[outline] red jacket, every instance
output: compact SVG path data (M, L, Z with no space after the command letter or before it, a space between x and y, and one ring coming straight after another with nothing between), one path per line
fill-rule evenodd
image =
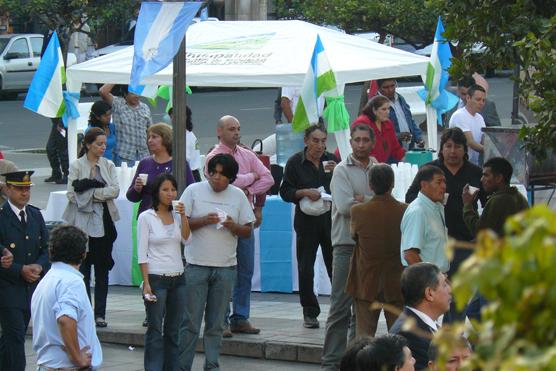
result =
M388 120L382 123L380 131L374 122L366 115L363 114L355 119L351 126L352 127L358 124L364 124L369 126L373 129L375 136L375 146L370 155L375 157L380 163L394 163L402 160L405 155L405 149L400 144L395 133L392 122Z

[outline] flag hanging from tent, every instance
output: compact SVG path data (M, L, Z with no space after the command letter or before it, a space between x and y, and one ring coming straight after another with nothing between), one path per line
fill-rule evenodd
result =
M65 106L62 89L64 83L66 78L63 57L57 33L54 31L42 57L27 93L24 103L24 107L43 116L51 118L61 118L65 110Z
M445 90L449 77L448 69L451 65L451 58L452 56L449 43L443 36L444 30L441 18L439 16L433 45L429 63L427 68L425 85L424 89L419 90L418 93L427 105L433 106L437 111L438 122L440 126L442 122L442 114L453 108L458 103L458 97L451 93Z
M131 87L140 85L143 79L156 73L168 66L178 51L179 47L192 20L203 2L142 2L140 11L136 26L134 41L134 54L130 82Z
M322 43L318 34L316 41L309 68L304 80L300 97L296 106L294 116L292 122L292 129L295 131L302 131L312 124L316 124L322 112L318 112L318 98L325 93L332 91L337 95L337 87L335 75L331 68Z

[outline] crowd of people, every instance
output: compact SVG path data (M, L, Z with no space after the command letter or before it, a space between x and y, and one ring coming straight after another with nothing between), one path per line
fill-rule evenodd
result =
M240 144L240 120L225 115L216 122L217 144L207 153L203 181L186 162L187 187L181 196L172 173L172 127L164 123L152 124L149 110L134 93L125 90L123 98L112 95L112 84L99 89L102 100L92 104L90 125L84 135L80 157L70 165L67 176L68 204L63 217L68 224L48 232L39 210L29 204L32 171L18 171L10 162L2 173L5 178L1 191L7 199L0 208L0 326L0 370L25 370L24 336L30 319L41 325L33 326L33 343L39 370L97 368L102 362L102 352L94 327L106 327L106 304L109 272L113 267L112 248L118 234L114 224L120 216L114 201L120 193L115 164L139 165L125 195L130 202L140 202L137 215L137 259L143 280L142 291L146 314L144 365L146 370L191 370L203 319L204 369L218 369L222 338L239 333L256 335L262 331L250 322L250 301L255 249L254 229L260 226L266 193L275 182L270 171L251 150ZM466 92L465 104L452 115L441 137L438 159L421 166L402 203L393 197L394 173L388 163L402 160L408 148L424 146L420 131L409 114L406 101L395 92L395 80L380 80L378 95L371 97L350 129L351 154L342 159L326 150L328 135L323 124L311 125L304 133L305 148L288 159L280 187L282 200L295 204L294 222L300 299L304 328L318 328L321 310L313 285L315 259L320 246L332 287L321 366L323 370L437 370L436 349L430 342L441 323L479 317L486 300L478 292L462 313L455 310L449 280L471 251L458 249L451 260L443 250L448 237L472 242L480 230L487 228L502 236L504 220L529 206L527 200L510 184L513 168L506 159L497 157L481 162L482 145L473 125L480 125L486 89L472 83ZM455 370L472 349L462 337L458 352L450 358ZM375 337L382 310L390 335ZM92 266L95 274L94 296L90 293Z

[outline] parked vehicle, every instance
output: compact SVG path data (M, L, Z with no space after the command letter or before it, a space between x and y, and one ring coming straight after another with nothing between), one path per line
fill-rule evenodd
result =
M18 93L27 91L40 62L40 58L43 42L43 35L39 34L10 34L6 35L0 35L0 97L13 98L17 97ZM76 58L74 54L68 52L68 66L76 62Z

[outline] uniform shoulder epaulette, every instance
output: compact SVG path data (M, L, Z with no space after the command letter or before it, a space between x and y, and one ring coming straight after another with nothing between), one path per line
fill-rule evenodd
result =
M39 211L41 210L40 208L31 204L27 204L27 206L33 209L35 209Z

